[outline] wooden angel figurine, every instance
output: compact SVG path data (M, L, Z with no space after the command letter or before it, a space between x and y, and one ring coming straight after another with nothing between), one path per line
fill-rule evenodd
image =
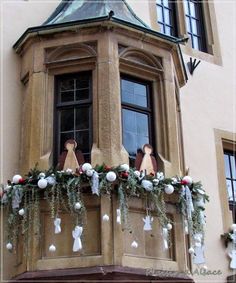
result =
M63 170L65 171L69 169L75 172L79 169L80 165L84 163L84 158L82 152L78 150L76 150L77 144L75 140L71 139L70 139L66 141L64 145L66 150L61 153L59 160L59 170Z
M152 154L153 150L152 146L148 144L143 145L143 149L138 151L135 162L135 166L137 170L145 172L145 174L149 175L150 174L155 174L157 171L157 163L155 158Z

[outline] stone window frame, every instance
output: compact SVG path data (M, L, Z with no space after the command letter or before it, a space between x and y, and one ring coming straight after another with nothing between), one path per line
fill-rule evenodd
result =
M219 39L217 25L215 9L213 1L202 1L202 8L204 23L206 43L206 48L207 52L203 52L199 50L192 48L191 40L186 41L181 43L181 48L184 54L189 55L187 56L195 57L201 60L219 65L222 65L222 60ZM178 36L180 38L187 38L188 34L186 24L184 5L183 1L175 1L176 9L176 13ZM157 14L155 5L156 5L155 1L149 0L149 8L151 27L156 31L160 32L160 27L157 22Z
M227 192L226 179L225 171L224 154L224 150L227 150L236 151L236 133L234 133L217 129L214 129L215 138L216 154L217 167L218 179L218 186L221 204L222 214L222 219L224 232L228 232L229 229L233 222L232 212L229 207L228 196Z

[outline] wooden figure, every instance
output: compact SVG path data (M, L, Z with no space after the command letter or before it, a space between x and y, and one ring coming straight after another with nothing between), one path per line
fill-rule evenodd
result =
M70 169L74 172L79 169L80 165L82 165L84 162L84 158L82 152L78 150L75 150L77 146L77 144L75 140L71 139L69 139L64 144L66 151L63 151L59 159L59 170L65 170Z
M138 151L135 162L135 166L137 170L145 172L145 174L149 175L150 174L155 174L157 171L157 163L155 158L152 154L153 150L152 146L148 144L146 144L143 146L143 150L138 150Z

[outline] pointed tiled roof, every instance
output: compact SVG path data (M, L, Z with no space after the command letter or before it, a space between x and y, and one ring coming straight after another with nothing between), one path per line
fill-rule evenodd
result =
M125 1L126 0L67 0L63 0L56 9L43 25L43 26L59 24L84 20L94 19L98 19L104 17L111 17L118 20L146 28L149 28L142 20L137 17L133 11Z

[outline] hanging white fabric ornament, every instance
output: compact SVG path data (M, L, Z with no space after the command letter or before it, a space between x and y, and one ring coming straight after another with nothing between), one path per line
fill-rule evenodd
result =
M78 210L82 207L80 202L76 202L74 205L74 207L77 211Z
M109 220L109 216L106 214L102 216L104 217L102 218L104 222L108 222Z
M6 249L8 250L12 250L13 246L10 242L6 244Z
M23 208L19 210L18 214L21 216L22 216L26 213L25 212Z
M56 248L52 243L49 247L49 251L51 252L55 252L56 250Z
M85 172L88 170L91 170L92 169L92 165L89 163L84 163L82 166L82 171Z
M56 182L55 178L53 176L49 176L45 178L45 181L46 179L48 184L53 186Z
M172 194L174 191L174 187L172 185L168 184L167 186L166 184L164 190L166 194Z
M19 208L19 204L20 205L23 194L22 193L22 189L20 189L16 186L13 186L12 195L12 208L14 209Z
M199 199L195 201L196 208L197 207L205 209L203 208L205 208L205 204L204 199L205 198L201 197Z
M120 164L120 169L126 172L130 171L129 170L129 165L127 164L122 164L121 166Z
M168 235L169 237L167 228L163 228L162 230L162 234L163 238L164 249L168 249Z
M157 172L156 174L156 178L161 181L164 180L164 176L163 172Z
M117 217L116 218L116 222L119 224L121 224L121 213L120 209L117 209L116 211Z
M107 173L106 176L107 181L112 182L114 182L116 180L116 176L115 172L111 171Z
M151 182L147 180L142 180L141 185L146 191L152 191L153 190L153 186L152 182Z
M188 223L188 221L186 220L184 220L184 231L186 235L189 234Z
M187 207L187 215L188 219L192 219L192 213L194 210L194 208L192 200L192 195L190 190L188 186L183 187L185 188L186 205Z
M159 180L157 179L153 179L153 183L154 185L158 185L159 184Z
M200 224L205 225L206 223L204 211L201 210L199 213L199 220Z
M153 217L149 216L151 215L147 215L145 216L147 217L143 218L144 224L145 222L143 229L145 231L151 231L152 229L151 225L153 221Z
M74 239L73 250L73 252L76 252L82 249L82 245L81 238L80 238L82 234L83 230L83 227L79 226L76 226L74 230L72 231L72 235Z
M46 188L48 184L47 185L47 180L42 178L42 179L39 180L37 184L38 184L38 187L42 189Z
M134 240L131 244L131 247L134 248L138 248L138 243L135 241Z
M166 225L167 230L170 230L168 231L172 230L172 225L173 224L169 223Z
M197 247L195 246L194 250L193 263L198 265L199 264L203 264L205 263L204 248L203 246Z
M86 174L88 177L92 177L93 173L93 170L90 169L86 171Z
M135 177L139 178L141 174L140 171L136 170L134 172Z
M186 185L191 185L193 182L192 178L189 176L184 176L182 180Z
M230 266L231 269L236 269L236 229L234 229L232 237L233 239L233 241L231 245L231 248L228 254L229 255L231 259Z
M195 251L193 247L190 247L188 251L190 255L191 254L194 254Z
M91 187L92 191L92 194L95 194L99 196L99 176L97 172L95 171L93 171L92 178L92 189Z
M14 175L12 181L12 183L17 184L19 183L20 179L21 179L23 178L19 175Z
M61 231L61 225L60 227L61 223L61 219L59 218L55 218L54 222L55 230L55 234L59 234Z

